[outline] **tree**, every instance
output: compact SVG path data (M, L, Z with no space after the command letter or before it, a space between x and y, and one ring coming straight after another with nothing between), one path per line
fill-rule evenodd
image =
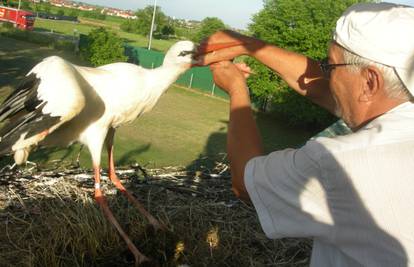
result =
M57 15L62 16L64 16L65 15L64 10L60 9L57 11Z
M120 25L120 29L123 31L132 33L136 33L137 31L137 21L133 19L125 19Z
M50 3L46 2L44 3L42 3L43 8L44 12L49 13L50 13L51 9L51 7Z
M68 15L72 17L78 17L80 12L79 10L75 9L70 9L69 14Z
M134 32L146 36L150 34L153 12L153 6L148 6L143 9L138 10L135 14L138 18L135 20L128 20L124 21L121 25L121 29L128 32ZM167 23L167 16L162 12L160 7L157 6L156 9L155 19L154 23L156 27L153 31L159 35L162 29Z
M40 12L41 10L41 5L34 3L33 4L33 11L36 12Z
M128 58L124 55L125 51L123 41L114 33L108 31L102 27L91 31L87 37L87 44L81 48L81 56L95 66L98 66L115 62L125 62Z
M21 9L26 10L31 10L31 6L29 2L21 1Z
M203 20L202 21L199 29L196 33L193 39L193 41L198 43L203 39L207 37L217 31L220 30L226 29L226 27L224 23L218 18L214 17L208 17Z
M258 13L253 16L253 23L248 27L254 36L287 49L304 54L314 59L318 60L326 57L328 45L331 38L336 21L345 9L356 2L366 2L368 1L350 0L265 0L263 9ZM258 74L251 77L248 82L250 88L252 92L252 97L259 106L268 106L267 102L271 101L273 110L277 113L285 116L292 124L325 125L333 121L333 117L327 112L316 106L292 90L288 88L287 84L278 77L270 70L252 59L247 59L249 65L253 67Z
M168 36L173 35L175 34L175 30L173 26L169 25L165 25L161 28L161 32L162 36Z

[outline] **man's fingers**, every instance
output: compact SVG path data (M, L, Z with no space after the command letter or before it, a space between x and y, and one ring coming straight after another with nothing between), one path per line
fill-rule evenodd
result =
M235 63L236 67L240 70L245 78L248 78L251 74L255 74L248 65L242 62L243 63Z
M231 66L229 65L234 65L238 71L240 71L244 78L248 78L251 74L255 74L254 73L248 65L244 63L236 63L234 64L230 61L220 61L222 62L217 62L210 64L210 68L213 72L217 70L229 68Z
M235 63L236 67L242 71L246 72L250 72L251 70L249 66L243 62L241 63Z

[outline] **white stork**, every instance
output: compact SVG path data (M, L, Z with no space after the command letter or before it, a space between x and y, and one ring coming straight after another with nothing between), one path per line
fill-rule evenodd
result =
M56 56L46 58L32 69L26 76L19 87L8 97L0 107L0 122L7 120L5 125L0 131L0 155L14 154L14 159L17 164L25 163L31 150L35 147L66 146L77 141L87 146L90 152L93 164L95 184L95 198L110 221L123 237L134 256L137 263L148 261L147 257L139 252L116 220L108 206L100 185L100 165L102 146L106 145L109 161L109 177L114 184L131 201L156 229L165 227L146 211L143 207L122 185L115 172L113 156L113 141L115 129L121 125L132 121L142 114L151 110L161 96L177 78L195 63L192 57L196 49L194 44L189 41L180 41L173 45L167 52L162 66L154 69L146 69L133 64L125 63L114 63L95 68L85 67L74 65Z

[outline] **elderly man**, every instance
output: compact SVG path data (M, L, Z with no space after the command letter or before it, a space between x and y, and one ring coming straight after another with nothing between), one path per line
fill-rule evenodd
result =
M385 3L352 5L338 20L326 61L318 62L304 56L231 31L224 31L213 34L200 47L200 54L205 46L210 47L219 44L237 41L239 45L205 54L200 57L201 64L211 64L215 82L230 95L230 118L227 149L232 171L233 187L236 195L253 203L264 231L269 238L294 237L313 237L314 243L310 266L414 266L414 105L411 101L414 93L414 8ZM245 65L235 65L228 61L241 54L252 56L274 70L297 92L342 118L354 132L348 135L331 138L314 138L298 149L288 149L263 155L260 138L250 107L250 101L244 75L250 69Z

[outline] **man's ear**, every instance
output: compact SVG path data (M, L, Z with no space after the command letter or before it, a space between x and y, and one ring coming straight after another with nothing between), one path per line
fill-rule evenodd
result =
M364 80L364 82L361 94L359 99L363 102L368 102L372 101L374 97L378 96L383 93L384 87L383 73L377 68L373 66L370 66L365 68L361 71L361 74Z

